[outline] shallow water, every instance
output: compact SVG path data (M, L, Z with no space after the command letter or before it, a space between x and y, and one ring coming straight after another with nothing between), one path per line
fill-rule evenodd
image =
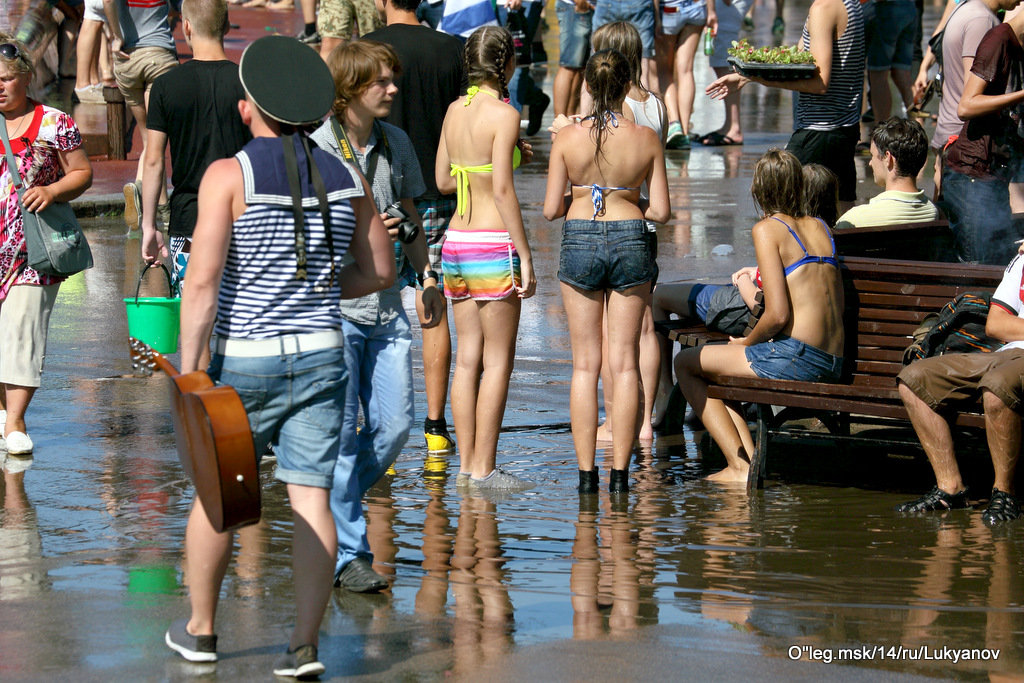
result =
M896 517L891 506L928 488L932 479L923 457L884 447L846 454L819 443L772 453L767 488L754 497L702 481L721 462L701 454L691 428L636 452L628 498L579 500L567 407L571 362L556 274L559 230L540 215L547 144L540 143L536 161L519 174L517 184L539 276L538 295L524 303L518 351L498 457L504 467L539 483L533 490L501 499L461 496L454 491L455 456L428 459L415 432L395 467L367 496L367 513L378 570L395 576L391 592L380 596L333 595L322 629L321 653L330 676L351 675L373 680L493 679L784 678L894 679L902 675L1019 681L1024 659L1024 523L988 530L976 510L913 518ZM97 267L65 283L52 320L46 376L28 415L37 450L33 461L6 459L0 518L0 679L177 680L198 674L215 679L265 678L291 627L290 516L269 464L263 467L264 521L240 534L239 550L225 582L219 622L221 661L215 669L189 667L167 652L161 636L169 620L187 612L180 549L191 491L175 454L164 379L131 376L121 298L136 287L138 244L116 219L86 221ZM788 126L788 96L754 87L745 93L746 146L669 154L673 220L659 231L662 280L723 281L735 268L753 262L749 184L754 162L767 147L784 145ZM956 661L942 648L992 649L1000 650L993 661ZM980 498L991 481L990 468L973 460L971 479ZM698 107L695 129L712 130L720 110ZM720 243L735 247L726 258L709 255ZM143 293L163 293L155 276ZM423 414L422 386L417 379L417 410ZM862 180L861 197L875 192Z

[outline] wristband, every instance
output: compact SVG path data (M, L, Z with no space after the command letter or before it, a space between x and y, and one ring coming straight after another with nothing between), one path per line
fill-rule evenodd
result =
M433 279L437 282L439 282L440 278L439 274L435 271L431 269L427 269L425 272L416 276L419 284L423 286L425 279Z

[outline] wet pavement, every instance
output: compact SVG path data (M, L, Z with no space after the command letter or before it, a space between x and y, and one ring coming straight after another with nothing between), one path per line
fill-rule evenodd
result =
M556 280L559 228L541 217L547 143L540 139L535 162L518 173L517 186L537 266L538 294L524 303L517 358L498 455L500 465L539 484L528 492L494 500L455 493L456 455L427 459L420 436L414 432L395 467L366 497L369 528L378 571L393 576L392 590L374 597L335 591L321 628L321 654L329 679L396 680L685 680L784 679L904 680L916 677L1021 681L1024 658L1024 522L989 530L975 510L903 519L891 507L932 485L924 457L881 447L842 458L826 444L784 449L769 461L768 486L752 498L701 479L721 462L697 449L701 435L690 428L636 451L627 500L579 500L567 407L571 364L567 333ZM163 632L172 619L188 613L180 551L192 492L175 454L165 378L132 376L122 298L136 288L138 243L116 219L85 219L97 266L64 284L51 323L46 373L27 417L37 449L32 460L3 458L0 519L0 680L266 680L291 628L290 516L270 463L263 466L263 522L240 533L236 557L225 581L218 621L220 661L216 666L190 666L163 646ZM785 145L789 123L788 95L753 87L744 92L745 146L669 153L673 218L659 229L661 279L723 281L736 267L752 263L750 179L755 161L767 147ZM694 128L711 131L722 110L699 103ZM992 474L976 466L974 490L983 498ZM711 256L717 244L735 248L729 257ZM425 399L417 379L417 412L422 417ZM698 62L698 84L709 79L704 63ZM611 455L598 452L605 477ZM876 191L862 179L861 198ZM416 343L414 373L423 376ZM159 292L155 276L142 291Z

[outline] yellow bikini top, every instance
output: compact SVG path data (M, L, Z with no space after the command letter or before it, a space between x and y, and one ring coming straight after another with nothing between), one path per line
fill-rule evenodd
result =
M456 177L457 195L457 212L462 217L468 207L469 186L468 173L493 173L493 163L471 166L462 166L452 163L450 175ZM464 106L469 106L474 96L479 93L483 93L499 99L497 95L488 91L482 90L477 86L472 86L468 88ZM521 149L517 146L513 149L513 171L521 165Z

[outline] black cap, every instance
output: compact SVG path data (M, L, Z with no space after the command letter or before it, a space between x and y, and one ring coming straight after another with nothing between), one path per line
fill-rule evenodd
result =
M334 81L323 59L313 49L294 38L283 36L266 36L250 44L243 53L239 67L240 80L247 94L266 115L279 122L292 125L304 125L320 121L331 109L334 99Z

